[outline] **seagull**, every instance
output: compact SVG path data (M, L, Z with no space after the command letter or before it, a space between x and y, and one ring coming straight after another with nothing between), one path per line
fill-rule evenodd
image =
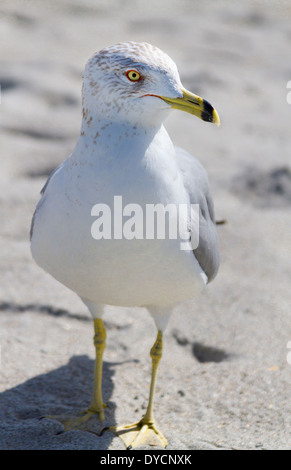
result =
M219 243L207 173L198 160L181 148L175 147L163 124L173 109L184 111L210 123L220 124L218 113L209 102L186 90L182 85L176 64L165 52L149 44L130 41L107 47L91 56L85 67L82 91L82 120L80 132L73 153L51 173L43 189L32 220L31 233L31 249L33 258L39 266L79 296L92 314L94 329L94 342L96 353L93 397L89 408L77 416L61 420L65 430L81 427L95 414L102 424L105 416L102 392L102 368L106 337L106 330L102 319L106 305L123 307L146 308L151 315L157 328L157 337L151 350L152 372L148 403L145 415L138 422L109 428L123 440L128 450L144 445L168 446L168 442L156 425L153 409L157 372L163 349L163 334L173 309L182 302L193 299L216 275L219 267ZM157 206L167 208L187 207L178 217L175 211L167 210L165 226L180 223L178 236L157 236L156 231L144 234L148 206L157 210Z

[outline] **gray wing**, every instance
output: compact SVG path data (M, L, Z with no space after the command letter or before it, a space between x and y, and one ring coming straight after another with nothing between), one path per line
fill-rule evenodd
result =
M58 170L62 167L63 163L62 163L50 173L48 178L45 184L41 190L40 193L42 196L39 202L38 203L33 215L31 224L30 233L30 240L32 239L33 233L34 224L35 218L37 211L41 205L42 204L44 195L49 183L51 179Z
M198 160L182 149L176 147L177 162L179 166L183 179L184 185L189 194L191 204L199 204L199 243L197 248L193 251L196 258L208 278L208 282L214 279L218 270L220 262L220 257L219 242L214 213L214 207L212 197L210 193L209 183L207 174L205 170Z
M54 169L49 175L47 180L44 186L43 187L40 192L41 195L44 195L46 189L51 179L58 170L62 167L64 162L62 162L59 166Z

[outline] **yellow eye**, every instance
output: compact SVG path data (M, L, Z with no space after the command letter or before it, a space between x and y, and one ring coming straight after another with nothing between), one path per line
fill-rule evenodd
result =
M138 81L142 79L141 75L136 71L134 70L130 70L126 72L126 74L127 78L131 81Z

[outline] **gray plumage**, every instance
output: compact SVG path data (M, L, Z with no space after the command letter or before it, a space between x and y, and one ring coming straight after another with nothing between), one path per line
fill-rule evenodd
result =
M177 162L183 177L183 181L186 189L189 194L191 204L199 204L199 246L194 250L194 254L204 272L208 278L208 282L212 281L215 277L218 271L220 260L219 242L214 213L214 207L212 198L210 191L208 177L206 171L199 161L183 149L176 147L177 158Z

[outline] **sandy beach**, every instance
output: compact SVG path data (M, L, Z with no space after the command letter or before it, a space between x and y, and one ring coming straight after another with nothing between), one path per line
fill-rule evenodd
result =
M110 432L97 436L98 423L92 420L92 432L74 430L63 433L61 424L44 416L62 413L72 414L88 406L91 399L94 366L93 325L90 315L79 298L38 267L31 257L29 239L31 218L48 174L72 152L80 130L82 73L86 62L93 53L108 45L129 40L150 42L167 52L177 64L183 85L211 102L220 113L221 127L211 126L185 113L173 112L165 125L174 142L196 156L208 171L217 219L227 221L218 227L221 247L221 266L216 278L198 298L175 309L164 336L164 353L160 364L155 403L155 419L170 443L167 449L291 449L291 411L290 398L291 376L291 163L291 106L287 100L290 79L291 7L288 1L205 1L191 0L130 1L14 1L2 0L0 7L1 156L0 161L0 342L1 349L0 449L107 449L117 450L125 448L120 439ZM107 330L107 345L104 356L104 398L107 405L105 426L137 421L145 411L148 396L151 366L149 352L157 334L153 320L145 310L108 307L104 319Z

